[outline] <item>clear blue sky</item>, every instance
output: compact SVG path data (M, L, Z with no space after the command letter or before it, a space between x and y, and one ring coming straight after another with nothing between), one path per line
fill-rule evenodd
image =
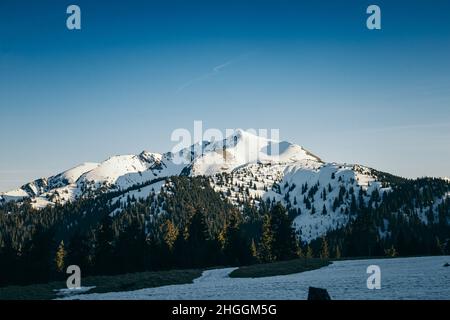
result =
M327 161L358 163L407 177L450 175L450 1L325 1L205 1L84 1L40 1L2 0L0 4L0 191L18 186L31 179L49 175L87 161L100 161L114 154L137 153L144 149L161 153L171 149L170 133L177 128L193 129L193 120L203 120L205 128L280 128L281 138L304 146ZM366 7L377 3L382 9L382 31L369 31L366 27ZM66 7L71 4L80 5L82 13L82 31L66 30Z

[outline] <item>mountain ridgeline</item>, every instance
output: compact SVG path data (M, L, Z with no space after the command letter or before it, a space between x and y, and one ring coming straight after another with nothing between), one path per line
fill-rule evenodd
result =
M159 154L144 152L138 155L115 156L102 163L87 163L49 178L38 179L18 189L0 194L0 285L42 282L65 277L65 266L75 264L81 267L83 274L112 274L151 270L206 267L221 265L242 265L303 257L337 258L363 256L396 256L448 254L450 250L450 184L448 180L435 178L405 179L359 165L327 163L298 145L266 139L242 130L222 141L207 142L172 153ZM183 163L173 161L176 157L184 159Z

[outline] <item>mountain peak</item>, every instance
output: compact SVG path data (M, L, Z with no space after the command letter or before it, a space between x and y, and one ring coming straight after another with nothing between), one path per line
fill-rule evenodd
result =
M222 141L219 141L208 144L199 157L195 158L192 164L192 174L197 175L211 175L221 172L229 172L241 166L253 163L269 163L273 164L290 163L309 160L320 163L321 160L298 145L283 141L267 138L264 134L258 135L252 132L238 129Z
M252 132L241 129L236 129L234 133L232 135L233 138L241 139L245 137L250 138L260 138L260 136Z

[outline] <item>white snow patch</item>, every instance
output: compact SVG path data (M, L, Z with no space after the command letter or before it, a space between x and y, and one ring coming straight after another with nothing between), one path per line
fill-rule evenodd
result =
M219 269L204 271L201 277L190 284L174 285L123 292L98 293L70 296L63 299L98 300L303 300L307 298L308 286L326 288L332 299L367 300L376 299L401 300L408 299L421 300L430 299L434 300L439 299L447 300L450 296L450 274L443 264L450 261L450 256L357 260L337 261L329 266L311 271L289 275L258 278L231 278L227 276L234 268ZM381 290L368 290L366 285L367 279L366 269L370 265L379 265L383 273Z

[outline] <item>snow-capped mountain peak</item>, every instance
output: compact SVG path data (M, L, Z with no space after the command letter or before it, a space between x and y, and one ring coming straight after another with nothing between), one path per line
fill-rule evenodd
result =
M307 160L321 162L321 160L304 149L300 146L284 141L279 141L259 136L243 130L238 130L224 140L212 143L206 146L200 157L194 160L192 167L192 173L196 175L212 175L219 172L228 172L247 164L254 163L290 163L298 161Z

